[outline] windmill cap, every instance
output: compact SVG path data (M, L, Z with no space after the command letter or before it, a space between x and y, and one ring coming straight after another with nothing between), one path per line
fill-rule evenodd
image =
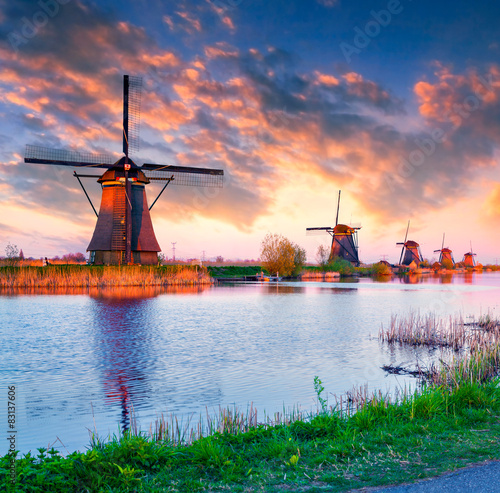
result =
M410 240L405 242L404 246L408 248L415 247L419 247L419 244L417 242Z
M343 224L339 224L335 226L333 230L334 234L352 234L354 231L354 229L349 226Z
M118 168L111 168L104 173L97 181L100 183L111 181L116 181L120 179L120 178L124 179L125 175L125 170ZM150 183L149 179L145 175L143 172L136 169L132 169L128 174L129 178L133 181L146 184Z

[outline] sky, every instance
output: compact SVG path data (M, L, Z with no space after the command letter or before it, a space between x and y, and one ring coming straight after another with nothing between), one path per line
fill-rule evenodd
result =
M341 193L339 223L361 225L358 236L360 259L364 262L397 261L409 220L409 239L419 242L424 258L437 259L443 237L458 261L472 247L479 263L497 263L500 258L500 172L499 167L500 121L500 1L327 0L184 0L174 1L0 0L0 256L9 243L22 248L25 256L48 257L86 250L95 226L95 216L70 168L23 163L25 144L121 156L122 88L124 73L142 77L140 148L132 157L139 166L142 162L220 168L226 173L223 189L169 186L151 212L156 235L164 255L182 258L258 259L262 240L267 233L279 233L306 249L310 263L315 261L318 246L329 244L329 236L306 236L306 227L334 226L339 189ZM100 201L100 186L92 180L84 182L97 208ZM156 183L147 186L148 199L151 204L160 189Z

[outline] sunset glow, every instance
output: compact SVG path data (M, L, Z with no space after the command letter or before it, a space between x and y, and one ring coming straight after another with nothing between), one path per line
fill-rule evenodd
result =
M342 190L339 222L362 224L358 234L361 262L398 261L407 223L411 219L409 238L419 243L424 258L437 260L443 232L457 262L473 247L478 263L497 263L500 256L500 175L499 166L500 120L500 43L498 27L500 5L491 2L367 1L296 0L288 2L185 0L170 2L57 0L1 2L0 77L0 256L8 243L22 247L25 256L48 257L87 249L96 219L70 168L23 163L25 144L121 156L122 74L143 77L140 150L132 156L135 162L221 168L225 175L224 188L212 190L169 186L151 212L156 236L165 256L172 256L172 242L176 242L176 258L204 258L258 259L261 241L268 232L284 235L306 249L312 263L319 245L329 243L329 236L306 237L306 227L334 225L338 190ZM100 201L100 185L87 179L86 185L97 208ZM150 204L162 186L154 183L146 188Z

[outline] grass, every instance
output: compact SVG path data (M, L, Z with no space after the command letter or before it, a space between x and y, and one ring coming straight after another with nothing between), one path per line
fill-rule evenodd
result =
M226 415L220 418L220 430L184 445L173 443L166 437L161 438L136 432L114 437L106 442L94 439L91 449L63 457L55 450L40 449L36 455L15 456L17 491L41 492L94 491L232 491L323 491L346 491L350 489L387 484L426 477L469 464L500 457L500 389L497 380L482 384L476 383L464 384L459 388L430 387L394 402L384 397L373 397L354 413L341 415L335 408L290 422L268 426L254 422L255 413L249 413L246 427L242 430ZM0 481L6 484L12 457L7 455L0 459Z
M226 265L221 266L207 266L207 270L209 274L213 277L222 278L232 278L236 277L239 278L247 276L254 276L259 274L263 272L268 275L268 271L260 266L244 266Z
M92 266L76 265L52 265L44 267L0 267L0 288L61 287L98 287L184 285L210 283L211 279L206 269L195 266L182 266L178 265L160 266Z
M88 451L61 456L57 450L38 449L38 455L6 455L0 459L0 481L6 485L14 463L17 483L10 490L35 492L86 491L189 492L193 491L270 492L291 490L309 492L338 491L410 481L431 476L473 463L500 458L500 381L499 377L500 345L489 340L493 320L484 317L472 325L460 324L460 319L440 320L433 316L413 316L392 325L388 331L404 333L406 327L420 328L431 342L442 341L447 328L456 333L445 346L452 348L456 341L462 341L452 362L441 366L413 393L402 391L392 396L368 392L367 386L356 388L328 405L321 380L316 376L314 386L318 399L318 411L306 414L294 411L259 420L257 410L250 406L245 413L234 409L221 409L215 417L207 416L204 424L190 430L189 423L183 426L174 418L159 417L147 433L141 432L133 419L130 432L102 441L94 434ZM384 343L412 344L416 336L411 337ZM430 327L438 327L436 339Z

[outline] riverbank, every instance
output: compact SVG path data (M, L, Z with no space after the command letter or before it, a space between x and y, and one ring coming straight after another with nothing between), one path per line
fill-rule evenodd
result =
M214 282L205 268L197 266L176 265L156 266L95 266L71 265L51 265L43 267L24 266L20 267L0 267L0 288L65 287L110 287L133 286L156 286L209 284Z
M9 484L11 470L16 483L11 485L11 491L43 492L98 491L102 488L110 488L114 491L288 491L308 491L325 487L330 491L346 491L350 489L404 482L432 476L477 462L500 458L500 388L496 380L485 383L464 383L452 389L441 387L424 389L412 396L402 396L398 402L391 403L381 395L372 397L357 413L349 415L335 410L320 411L316 416L274 426L256 425L254 413L243 416L229 412L222 414L216 427L221 431L194 441L188 445L175 445L167 437L169 431L158 426L151 436L134 432L102 443L96 436L89 451L73 453L64 458L54 450L39 449L38 454L28 454L13 461L9 454L0 459L1 484Z

